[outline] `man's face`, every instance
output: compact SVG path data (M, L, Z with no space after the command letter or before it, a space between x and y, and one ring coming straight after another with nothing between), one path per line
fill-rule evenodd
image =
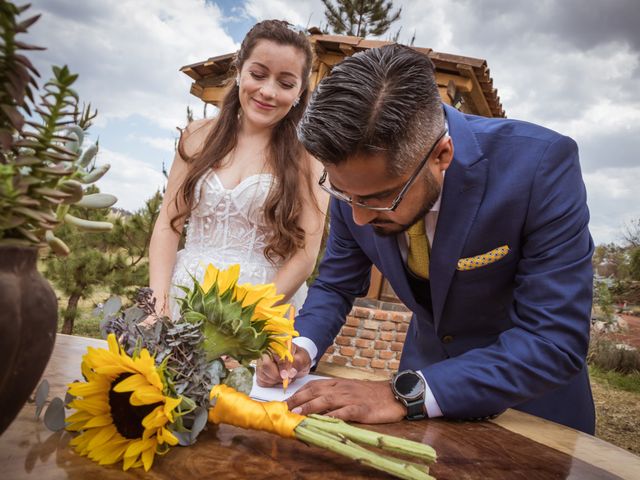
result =
M357 206L355 202L362 202L372 206L386 207L391 204L414 171L420 160L416 159L408 169L399 176L390 176L387 166L387 157L383 154L361 154L350 158L338 165L327 165L328 181L333 189L352 197L354 203L352 207L354 222L359 225L371 225L377 234L387 236L397 234L404 231L430 210L439 197L443 181L443 175L453 156L453 146L449 137L445 137L437 146L398 206L395 211L376 211Z

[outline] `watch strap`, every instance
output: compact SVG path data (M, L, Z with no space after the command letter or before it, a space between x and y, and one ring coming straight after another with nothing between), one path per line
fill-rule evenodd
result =
M406 402L407 413L406 418L409 420L418 420L423 419L427 417L426 409L423 397L413 401Z

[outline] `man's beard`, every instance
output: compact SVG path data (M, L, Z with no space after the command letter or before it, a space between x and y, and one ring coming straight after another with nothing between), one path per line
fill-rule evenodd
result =
M438 183L435 178L429 170L427 170L425 179L426 189L425 198L420 209L408 224L400 224L390 221L382 221L371 225L375 233L378 235L387 237L396 235L405 231L418 221L419 219L424 218L438 200L441 191L441 187ZM384 228L388 225L393 228Z

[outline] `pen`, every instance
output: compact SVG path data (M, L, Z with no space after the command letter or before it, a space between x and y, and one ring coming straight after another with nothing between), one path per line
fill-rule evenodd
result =
M286 375L283 379L283 390L285 395L286 395L286 391L289 383L289 379L288 375L289 373L287 368ZM291 353L292 347L292 338L293 337L289 336L286 341L287 350L290 354ZM289 318L293 323L295 319L295 315L294 308L291 304L289 312Z

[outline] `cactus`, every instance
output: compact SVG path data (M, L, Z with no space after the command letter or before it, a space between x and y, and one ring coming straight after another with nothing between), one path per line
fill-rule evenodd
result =
M34 50L41 49L16 40L17 35L25 32L40 16L35 16L21 22L16 18L29 7L18 7L4 0L0 0L0 30L2 37L0 44L0 245L49 246L56 254L66 255L70 250L52 231L64 221L84 231L105 231L113 228L109 222L93 222L68 215L69 206L75 204L88 208L108 208L118 200L114 196L105 194L84 195L85 187L96 182L109 170L109 165L95 166L98 143L85 146L86 130L97 113L91 111L91 106L79 108L78 94L72 88L78 76L71 73L67 67L53 67L53 78L44 84L37 104L34 93L38 93L38 73L26 56L19 54L19 50Z

